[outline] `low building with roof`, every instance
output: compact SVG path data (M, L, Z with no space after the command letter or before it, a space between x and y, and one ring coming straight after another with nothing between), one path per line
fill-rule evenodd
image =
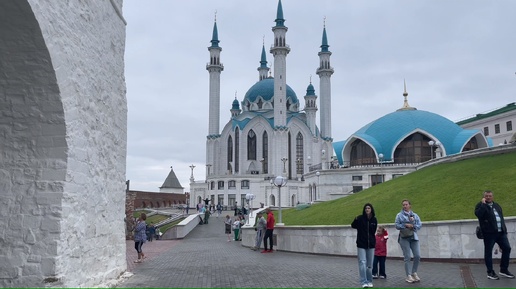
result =
M516 141L516 132L513 128L513 124L516 123L516 103L512 102L503 107L499 108L483 113L476 114L476 115L457 122L458 125L465 129L474 129L481 130L488 139L492 139L493 145L501 145Z

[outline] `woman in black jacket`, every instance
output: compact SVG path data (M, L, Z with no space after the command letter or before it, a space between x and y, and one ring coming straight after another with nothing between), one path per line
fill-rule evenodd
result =
M364 205L362 215L357 216L352 223L350 227L357 229L357 254L359 267L360 281L363 288L373 288L372 279L372 266L374 255L375 244L376 242L375 235L377 228L377 220L375 217L374 207L369 203Z

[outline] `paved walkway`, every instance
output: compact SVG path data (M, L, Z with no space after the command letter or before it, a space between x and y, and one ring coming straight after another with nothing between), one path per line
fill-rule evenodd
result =
M359 287L357 262L355 258L332 256L323 256L276 251L264 254L242 246L240 242L228 242L224 230L223 217L218 218L211 216L209 224L199 226L184 239L171 241L161 240L144 243L143 250L148 258L140 264L132 263L136 256L133 241L127 241L128 271L133 272L133 276L121 282L118 287L133 287L228 288L257 288L277 288L310 287L326 288ZM487 280L484 264L469 264L422 262L417 273L423 281L419 283L409 284L404 281L403 261L388 259L386 263L387 279L372 280L375 288L383 288L417 287L424 288L516 288L516 279ZM516 271L512 264L511 271Z

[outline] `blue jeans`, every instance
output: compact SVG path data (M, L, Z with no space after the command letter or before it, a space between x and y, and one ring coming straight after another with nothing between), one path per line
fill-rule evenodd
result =
M368 249L361 248L357 248L357 254L359 270L360 280L361 285L367 284L368 283L372 283L372 267L374 255L374 248Z
M410 275L417 272L418 267L420 260L420 248L419 241L412 238L402 238L400 237L398 241L403 252L405 269L406 275ZM410 263L411 259L411 252L413 256L413 262L412 267Z
M507 236L507 234L503 233L484 233L484 254L485 264L487 268L488 273L493 271L492 252L495 243L498 244L502 254L500 265L501 272L508 269L511 249Z

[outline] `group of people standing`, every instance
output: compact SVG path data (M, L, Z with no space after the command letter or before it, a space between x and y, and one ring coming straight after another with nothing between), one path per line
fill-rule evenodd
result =
M387 241L389 237L387 230L383 226L379 226L375 214L374 208L371 203L366 203L363 208L362 214L357 216L352 222L351 227L357 230L357 254L359 270L359 280L363 288L373 288L373 278L387 278L385 267L385 263L387 252ZM417 273L420 259L420 254L419 239L417 233L421 228L422 224L418 215L411 210L411 205L409 200L402 200L402 210L396 215L395 222L396 229L401 231L397 239L403 253L406 278L405 281L409 283L419 282L420 279ZM413 260L411 264L411 255L413 255Z
M254 227L256 232L255 242L255 246L250 248L253 250L258 250L261 246L262 239L264 244L264 250L261 251L261 253L273 253L273 233L275 222L274 214L272 212L269 208L265 209L267 218L264 217L262 212L258 212L257 215ZM241 241L241 228L245 223L245 219L240 216L236 216L234 222L229 215L226 215L225 226L225 233L227 236L227 241L230 242L231 240L231 232L234 231L234 241Z
M388 234L384 227L378 226L373 205L367 202L363 208L362 215L357 215L350 226L357 230L357 254L359 270L359 280L363 288L373 288L372 279L381 278L387 278L385 268ZM488 190L483 193L483 198L475 207L475 214L478 219L483 238L484 248L484 260L487 270L487 278L493 280L500 279L493 269L492 253L496 242L502 254L500 265L499 275L508 278L516 278L513 274L508 271L511 248L507 236L507 231L501 206L494 202L493 192ZM402 209L395 217L395 229L399 230L398 241L403 254L404 266L406 276L405 281L409 283L420 282L421 280L417 272L420 261L420 246L418 232L422 226L421 219L411 208L411 202L405 198L402 202Z

